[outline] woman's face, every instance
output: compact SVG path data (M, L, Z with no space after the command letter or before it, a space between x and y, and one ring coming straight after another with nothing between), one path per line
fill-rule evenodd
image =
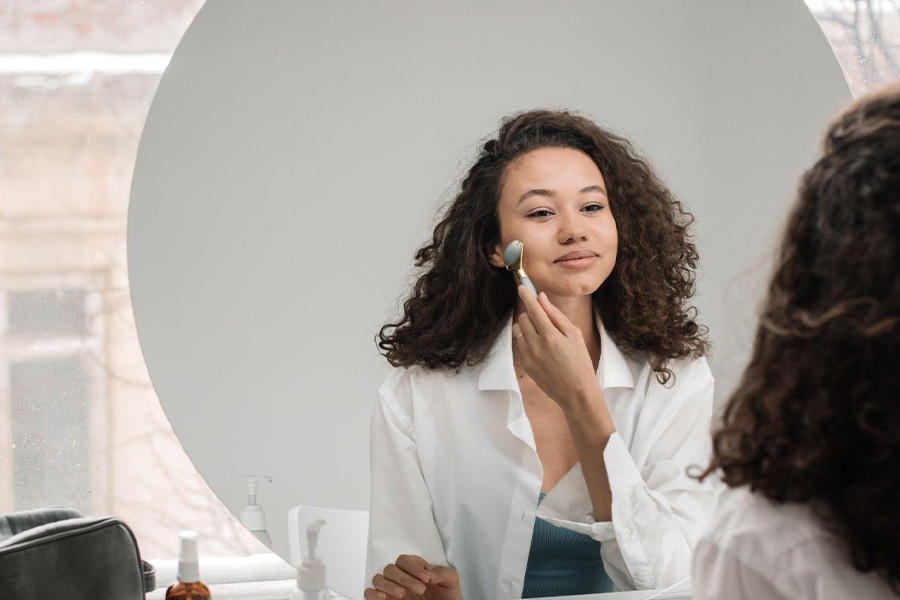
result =
M526 154L508 166L498 208L500 224L501 244L492 249L490 260L496 267L504 267L503 251L512 240L519 239L524 245L524 269L536 288L551 297L588 295L597 290L610 274L616 261L618 242L617 228L612 214L603 176L591 158L581 151L569 148L542 148ZM559 261L563 256L575 250L587 250L596 256L588 264L578 265Z

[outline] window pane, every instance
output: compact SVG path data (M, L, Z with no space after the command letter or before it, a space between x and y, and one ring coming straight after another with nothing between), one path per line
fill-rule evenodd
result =
M65 357L15 362L10 365L11 419L13 447L13 489L15 510L23 510L56 504L71 506L86 514L90 513L90 488L88 420L88 388L80 356Z
M82 335L87 333L88 321L85 309L86 291L78 289L57 289L53 290L21 291L10 291L8 297L9 309L9 334L30 334L49 337L71 335Z
M816 18L833 49L851 89L856 96L887 82L900 77L900 0L805 0L808 6Z

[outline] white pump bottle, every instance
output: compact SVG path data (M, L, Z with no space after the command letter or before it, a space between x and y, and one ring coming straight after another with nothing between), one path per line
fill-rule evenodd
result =
M257 490L259 482L273 482L272 477L266 476L246 476L248 488L248 503L245 505L240 514L240 520L245 527L250 530L252 534L265 544L266 546L271 547L271 539L266 529L265 514L261 505L256 503L257 497Z
M330 600L330 595L326 585L325 566L321 559L316 557L316 547L318 539L319 531L326 521L322 519L317 519L307 526L307 554L297 566L297 580L296 587L291 596L291 600Z

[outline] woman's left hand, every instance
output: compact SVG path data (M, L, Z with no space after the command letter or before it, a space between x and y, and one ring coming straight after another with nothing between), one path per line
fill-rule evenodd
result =
M532 378L541 390L567 412L593 388L598 387L595 370L581 330L575 325L556 307L552 304L542 291L537 300L524 285L518 285L518 292L526 310L513 325L512 332L518 361L528 376ZM520 332L525 335L516 339Z

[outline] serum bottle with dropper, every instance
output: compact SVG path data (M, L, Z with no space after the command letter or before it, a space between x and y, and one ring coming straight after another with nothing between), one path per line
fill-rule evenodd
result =
M177 576L177 581L168 588L165 596L166 600L211 600L211 595L207 586L200 581L199 574L199 564L197 548L198 532L187 530L180 532L180 543Z

